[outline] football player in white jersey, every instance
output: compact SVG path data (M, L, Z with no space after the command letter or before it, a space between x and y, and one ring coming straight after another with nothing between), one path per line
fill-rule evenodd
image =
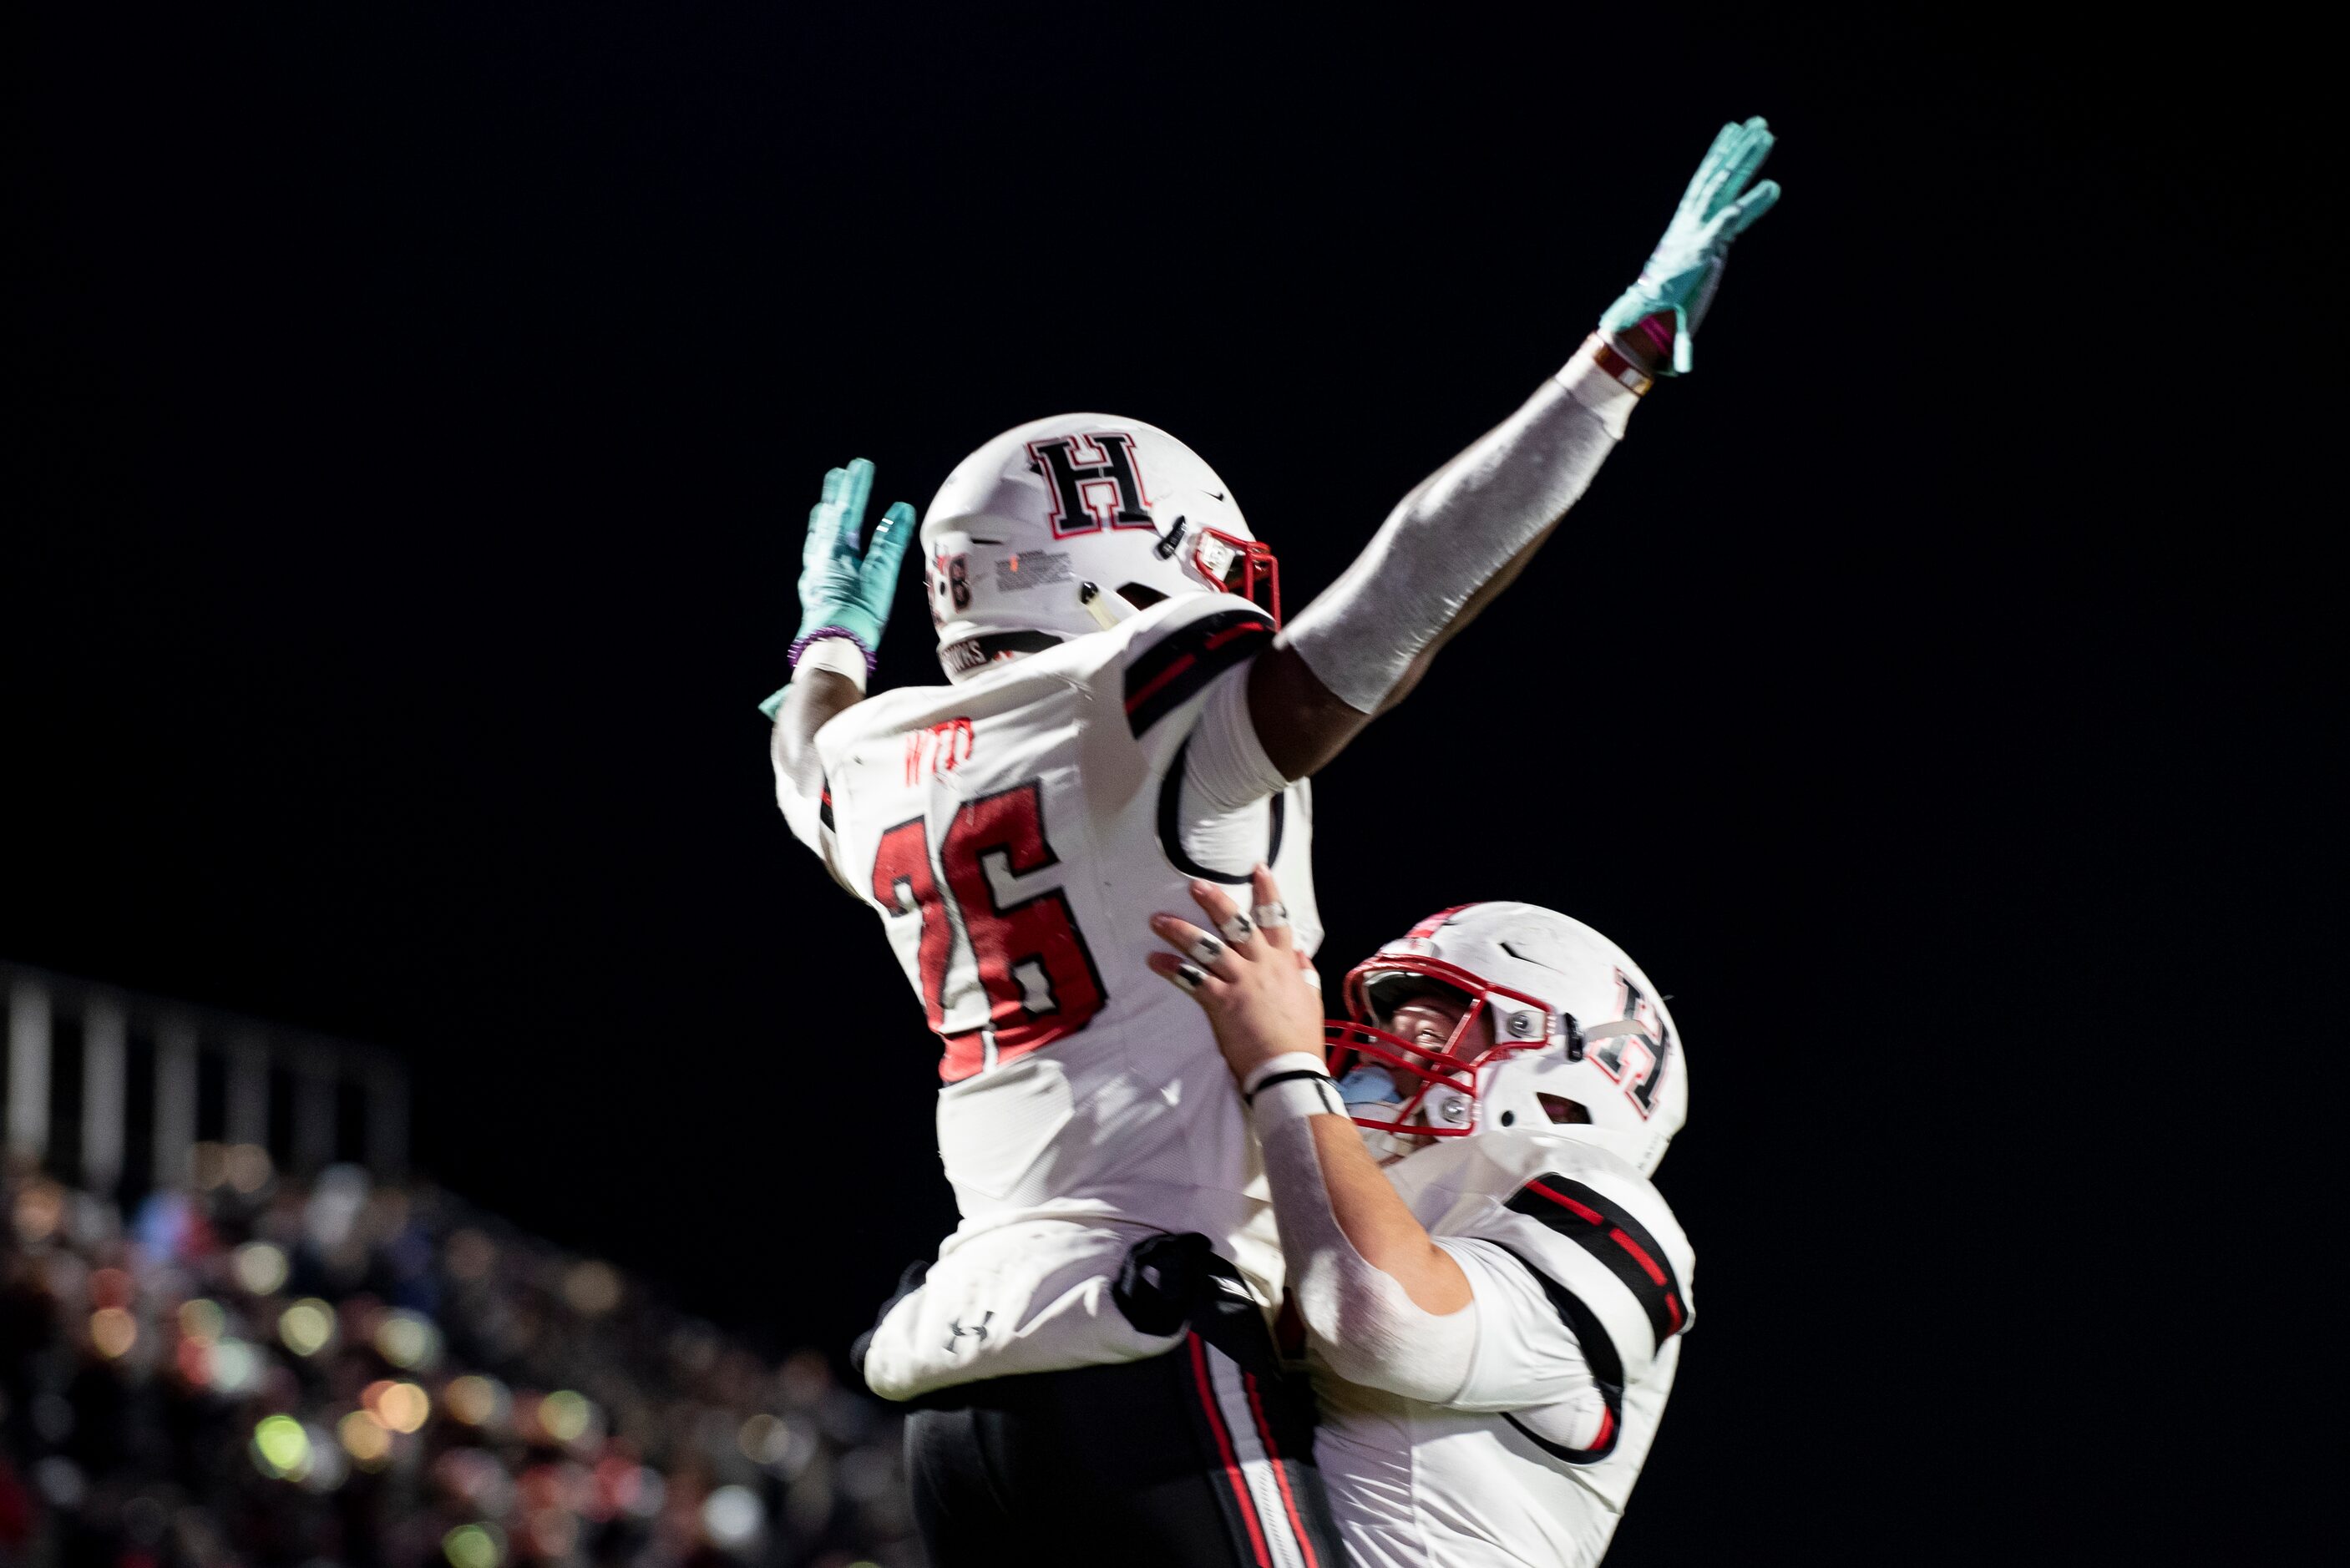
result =
M1580 1568L1601 1559L1653 1439L1693 1314L1691 1247L1648 1178L1686 1115L1688 1071L1665 1002L1627 954L1598 932L1553 910L1518 903L1477 903L1439 912L1355 969L1346 980L1347 1022L1323 1023L1315 995L1295 983L1295 933L1271 921L1228 945L1179 917L1159 916L1152 928L1182 954L1155 954L1152 965L1197 997L1209 1016L1262 1143L1296 1308L1323 1407L1315 1457L1347 1552L1362 1568ZM1230 914L1231 900L1203 882L1194 894L1211 923ZM1259 904L1280 899L1271 874L1259 870L1253 892Z
M1264 1324L1220 1309L1280 1300L1283 1262L1254 1147L1204 1020L1147 976L1134 930L1194 878L1240 887L1262 860L1292 889L1285 919L1305 951L1318 939L1307 853L1310 775L1415 683L1437 650L1512 579L1591 480L1654 377L1687 371L1690 342L1737 234L1773 202L1776 186L1752 182L1772 139L1758 120L1723 128L1644 272L1565 368L1521 408L1405 497L1347 574L1284 626L1275 565L1212 468L1172 436L1141 421L1090 413L1037 421L988 441L950 473L921 524L928 593L949 684L864 695L913 514L895 505L859 550L871 465L833 471L810 522L793 682L768 701L778 801L795 835L881 919L943 1049L938 1141L963 1221L867 1337L860 1368L878 1393L927 1403L909 1428L917 1517L940 1568L993 1558L1043 1561L1112 1541L1148 1562L1315 1563L1317 1506L1296 1419L1261 1351ZM1251 919L1236 911L1220 940L1246 939Z

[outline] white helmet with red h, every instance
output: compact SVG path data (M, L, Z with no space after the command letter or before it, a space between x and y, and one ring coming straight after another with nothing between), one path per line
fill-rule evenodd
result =
M1068 414L1031 422L997 436L956 465L931 503L920 530L928 595L946 674L959 681L999 661L1101 629L1162 597L1231 591L1262 604L1279 620L1277 566L1269 549L1255 540L1222 479L1186 445L1155 426L1105 414Z
M1426 1138L1471 1136L1510 1128L1581 1122L1577 1137L1609 1148L1648 1176L1687 1116L1688 1076L1682 1046L1663 998L1627 953L1597 931L1556 911L1519 902L1487 902L1462 906L1433 915L1349 971L1344 990L1349 1020L1326 1024L1332 1068L1354 1119L1379 1152L1404 1154ZM1468 1002L1448 1039L1435 1048L1406 1041L1384 1027L1399 1006L1432 993Z

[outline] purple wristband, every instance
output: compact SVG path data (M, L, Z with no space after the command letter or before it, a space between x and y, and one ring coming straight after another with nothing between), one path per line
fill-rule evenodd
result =
M815 628L798 637L791 646L788 659L795 670L802 655L809 646L817 641L829 639L849 640L864 657L868 676L874 673L878 663L874 650L867 647L856 634L845 628L829 625Z

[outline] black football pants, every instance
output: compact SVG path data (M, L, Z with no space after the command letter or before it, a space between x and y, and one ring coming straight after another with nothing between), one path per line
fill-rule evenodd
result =
M1122 1568L1346 1568L1312 1455L1313 1405L1305 1377L1263 1376L1244 1368L1193 1332L1172 1352L1139 1362L993 1379L948 1391L910 1414L905 1442L913 1512L934 1568L1110 1564Z

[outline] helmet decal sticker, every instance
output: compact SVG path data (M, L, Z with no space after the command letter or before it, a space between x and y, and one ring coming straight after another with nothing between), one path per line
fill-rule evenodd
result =
M1670 1031L1659 1022L1655 1008L1641 990L1618 970L1616 976L1621 1008L1620 1020L1639 1023L1645 1033L1617 1034L1596 1043L1588 1053L1591 1060L1624 1086L1627 1095L1644 1119L1653 1112L1657 1087L1663 1075L1663 1061L1669 1048Z
M1130 432L1099 431L1027 442L1032 470L1045 476L1053 493L1053 510L1048 520L1055 538L1097 531L1104 526L1155 528Z
M1018 592L1075 580L1068 551L1028 550L1003 557L995 562L993 586L998 593Z

